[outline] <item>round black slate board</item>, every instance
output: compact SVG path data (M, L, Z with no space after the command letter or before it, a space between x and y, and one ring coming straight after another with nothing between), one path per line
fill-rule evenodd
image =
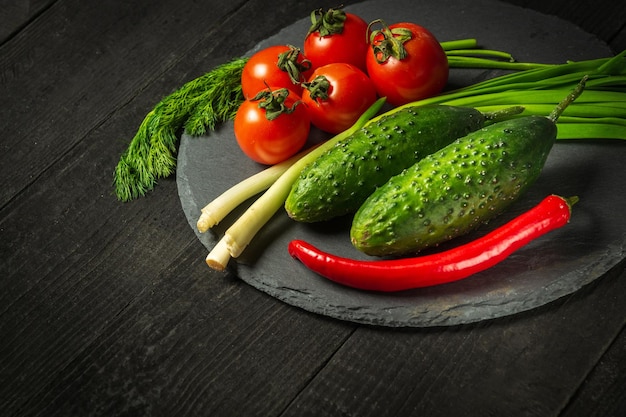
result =
M294 223L281 210L259 234L241 257L229 264L229 269L247 283L285 302L312 312L348 321L394 327L404 326L419 327L462 324L509 315L537 307L573 292L599 277L623 259L626 239L625 195L626 173L622 164L626 157L626 148L622 141L562 141L555 145L540 179L518 203L488 226L450 245L473 239L534 205L550 193L581 196L570 224L530 244L496 267L459 282L441 286L392 294L381 294L348 289L325 280L310 272L287 254L287 243L294 238L304 239L330 252L350 257L364 259L350 244L348 236L350 218L344 218L322 224L311 225ZM471 1L369 1L345 8L370 21L379 17L388 22L413 21L429 28L440 41L476 38L482 47L510 52L520 61L554 63L611 56L606 45L571 24L556 18L513 6L488 0ZM177 182L181 203L190 225L209 251L238 214L229 217L213 230L203 234L198 233L195 226L202 207L230 186L263 168L245 157L238 148L233 135L232 123L205 137L193 138L183 135L178 158ZM309 25L309 18L304 18L261 43L254 50L277 43L300 45ZM451 73L450 86L466 85L500 74L493 71L457 70Z

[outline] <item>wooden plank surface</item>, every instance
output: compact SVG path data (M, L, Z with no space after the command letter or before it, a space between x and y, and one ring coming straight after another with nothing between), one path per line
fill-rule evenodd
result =
M600 280L567 298L518 316L467 326L421 330L397 330L355 325L311 314L280 302L230 277L206 269L204 251L184 218L173 177L162 181L147 197L128 204L117 202L111 192L112 170L143 117L163 95L250 47L316 8L337 6L331 1L300 2L289 0L269 9L265 1L197 2L178 0L87 2L59 0L52 2L13 3L0 14L0 122L2 126L0 174L0 416L177 415L318 416L467 415L616 416L625 409L626 308L623 298L626 282L623 263ZM551 2L525 1L517 4L567 18L609 43L616 52L625 48L624 10L596 2Z
M55 0L35 0L31 1L21 0L3 0L0 4L0 44L4 43L10 38L18 34L27 25L35 20L39 15L44 14L46 10Z

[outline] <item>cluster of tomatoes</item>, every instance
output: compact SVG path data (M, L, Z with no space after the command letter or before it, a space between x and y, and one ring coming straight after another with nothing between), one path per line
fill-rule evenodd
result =
M380 20L369 24L357 15L339 10L331 9L326 12L318 11L312 15L312 27L304 39L303 50L289 45L275 45L263 49L251 56L243 68L241 84L245 100L237 111L234 122L234 130L239 146L248 157L262 164L276 164L296 154L306 143L311 126L333 134L341 132L353 125L363 112L375 102L378 97L385 97L388 103L397 106L437 94L444 88L448 78L448 64L447 57L438 40L425 28L413 23L399 23L387 26ZM371 30L377 23L383 27L378 30Z

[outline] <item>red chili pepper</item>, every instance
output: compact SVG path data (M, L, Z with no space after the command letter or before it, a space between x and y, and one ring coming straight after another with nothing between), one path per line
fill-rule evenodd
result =
M307 267L318 274L338 283L358 289L391 292L448 283L465 278L495 265L526 244L550 231L561 227L568 223L571 215L571 206L578 201L577 197L565 198L551 194L533 208L484 236L474 241L440 253L410 258L389 260L361 261L340 257L321 251L309 243L299 240L294 240L289 243L289 254L299 260Z

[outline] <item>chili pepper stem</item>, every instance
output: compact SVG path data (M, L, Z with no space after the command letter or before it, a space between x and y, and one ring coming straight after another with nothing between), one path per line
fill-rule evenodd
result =
M564 199L565 201L571 209L575 204L579 202L579 197L577 196L572 196L570 197L565 197Z

